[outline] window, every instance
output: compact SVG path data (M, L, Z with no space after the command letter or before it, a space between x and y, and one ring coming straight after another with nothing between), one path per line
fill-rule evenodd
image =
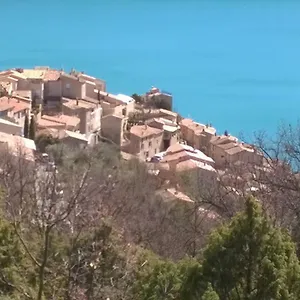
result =
M66 86L67 89L70 89L70 83L67 83Z
M149 152L147 151L144 152L145 158L148 158L149 156Z
M152 141L149 141L149 147L153 146L152 145Z
M144 144L142 142L141 147L141 149L144 149Z
M155 149L154 151L155 155L157 153L157 149Z

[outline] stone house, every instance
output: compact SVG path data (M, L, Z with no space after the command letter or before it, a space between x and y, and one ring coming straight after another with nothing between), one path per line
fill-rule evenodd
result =
M72 116L76 116L80 118L80 133L88 135L94 133L100 132L101 128L102 108L97 100L92 101L80 100L74 100L66 98L62 98L63 103L62 104L62 110L63 114Z
M0 98L0 117L3 118L7 118L10 120L12 120L18 124L23 127L24 125L26 115L28 116L30 115L31 107L31 101L28 101L28 99L24 99L20 97L7 97L5 96Z
M200 150L209 155L210 141L215 135L216 134L216 130L214 127L195 122L191 119L182 119L180 123L181 133L181 135L182 139L186 141L188 145Z
M127 125L128 118L123 116L117 115L107 115L102 118L101 123L101 133L102 137L106 138L112 141L117 145L119 146L123 146L125 141L124 133L126 129Z
M105 81L102 80L88 75L83 73L79 73L77 76L80 80L84 81L86 85L86 97L95 98L93 99L98 99L98 91L106 92L106 85Z
M131 112L132 114L135 110L135 100L131 97L126 95L120 94L116 95L100 91L99 92L98 98L100 101L102 106L103 106L102 102L107 103L111 104L110 105L104 104L107 108L108 109L115 109L118 107L119 110L122 109L122 115L128 117ZM116 112L113 113L116 114Z
M263 156L253 147L243 142L239 142L237 138L232 136L216 136L211 139L210 144L210 151L211 157L215 160L217 168L224 168L233 164L239 162L246 164L261 165L263 164Z
M101 100L100 99L100 103L103 110L103 116L112 115L121 116L125 116L126 111L126 107L125 105L121 105L116 103L111 103Z
M209 181L217 179L217 173L214 167L215 163L213 159L209 157L199 150L195 149L190 146L183 144L178 143L174 145L169 147L160 160L153 164L153 168L159 170L160 176L174 183L180 183L182 174L195 175L203 181L207 180Z
M146 124L149 126L160 129L164 131L163 138L163 149L161 150L165 150L168 148L172 145L177 143L179 139L179 136L180 128L176 123L164 118L155 118L146 121Z
M136 125L131 127L130 132L130 153L139 156L137 157L144 161L152 157L163 149L163 140L164 130L156 128L146 125Z

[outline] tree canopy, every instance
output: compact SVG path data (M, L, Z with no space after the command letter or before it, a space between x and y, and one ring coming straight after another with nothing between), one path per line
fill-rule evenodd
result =
M261 207L254 198L249 198L246 202L246 206L245 211L236 216L228 225L224 225L213 233L203 254L200 280L212 285L212 287L220 298L226 300L232 300L241 299L245 300L264 299L298 299L300 292L299 286L300 274L300 268L294 245L287 233L278 228L273 226L268 217L263 214ZM200 283L196 282L194 286L194 292L200 287Z

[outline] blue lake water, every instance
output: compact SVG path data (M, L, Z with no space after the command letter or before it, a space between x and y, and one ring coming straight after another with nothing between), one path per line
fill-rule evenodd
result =
M238 135L243 132L246 137L251 136L254 131L265 130L273 134L280 121L294 122L299 118L300 101L300 1L262 1L256 0L250 1L152 0L110 0L62 1L54 0L47 2L32 0L12 0L1 3L2 36L0 46L0 69L12 67L31 67L35 65L45 65L68 70L73 67L78 70L106 79L109 92L133 94L144 92L154 85L173 93L176 111L204 123L212 123L221 134L226 128L230 133Z

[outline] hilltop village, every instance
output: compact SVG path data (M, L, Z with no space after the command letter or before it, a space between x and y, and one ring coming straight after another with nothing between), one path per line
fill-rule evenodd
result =
M124 159L137 158L141 161L146 163L151 173L169 182L169 193L178 186L178 176L190 172L196 172L206 178L217 178L232 166L237 165L250 165L260 169L264 164L263 155L253 146L240 141L226 132L221 135L217 134L216 129L209 124L197 123L191 119L183 118L177 113L172 111L173 101L172 94L154 87L142 95L111 94L107 90L105 81L74 70L68 73L62 70L54 70L48 67L36 67L32 69L11 69L0 72L0 137L1 147L9 148L14 155L25 154L25 159L34 161L38 153L34 140L28 137L28 120L34 123L34 139L41 135L50 136L71 147L76 148L92 147L101 141L107 141L115 145L119 148ZM179 195L179 191L174 194Z

